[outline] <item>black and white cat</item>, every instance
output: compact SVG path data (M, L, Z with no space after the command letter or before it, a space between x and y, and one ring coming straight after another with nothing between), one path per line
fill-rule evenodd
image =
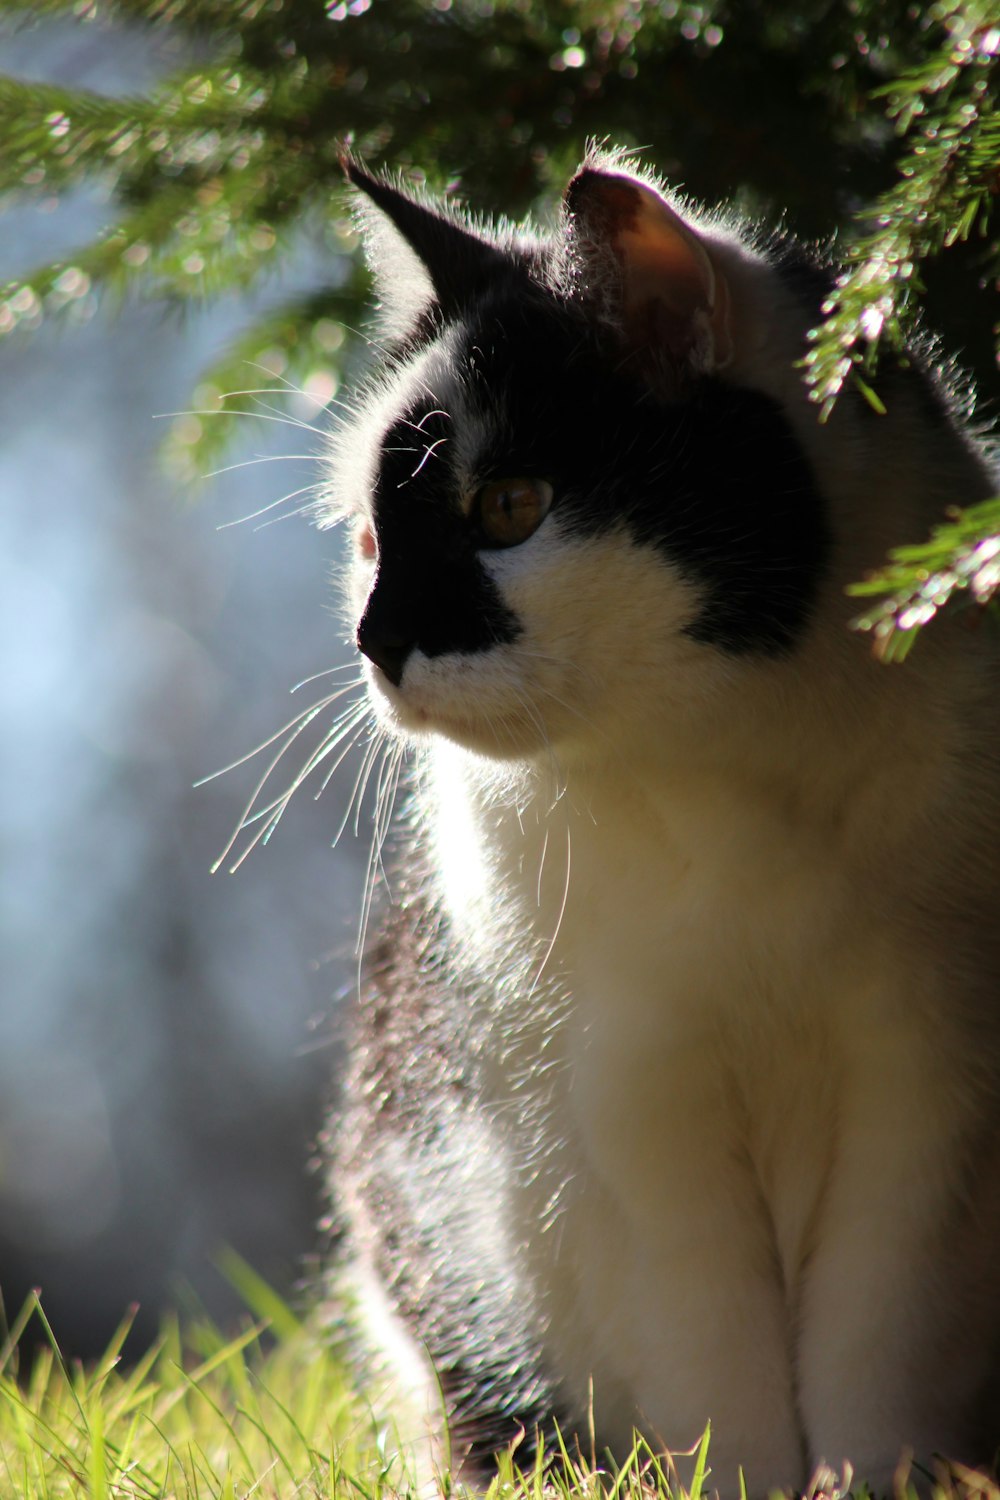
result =
M389 353L336 443L330 512L354 517L353 620L378 724L412 748L382 937L370 952L354 1024L354 1062L331 1175L363 1315L404 1382L433 1410L442 1391L455 1454L473 1466L536 1426L586 1436L592 1415L598 1446L627 1453L635 1427L674 1451L690 1446L711 1418L713 1483L735 1494L741 1465L751 1492L804 1484L821 1460L888 1488L904 1451L987 1462L1000 1435L1000 676L994 640L947 617L928 630L903 669L880 666L850 623L845 586L939 519L946 506L997 490L988 458L919 361L879 373L885 416L848 391L822 426L798 369L829 273L729 220L693 212L614 155L591 157L571 183L552 234L473 226L450 207L417 200L351 162L381 296Z

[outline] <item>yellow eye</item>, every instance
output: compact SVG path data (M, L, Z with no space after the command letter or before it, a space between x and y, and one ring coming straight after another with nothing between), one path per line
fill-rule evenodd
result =
M476 494L474 512L489 544L495 547L507 547L519 544L533 534L547 514L553 500L553 488L547 481L527 476L493 481L483 486Z

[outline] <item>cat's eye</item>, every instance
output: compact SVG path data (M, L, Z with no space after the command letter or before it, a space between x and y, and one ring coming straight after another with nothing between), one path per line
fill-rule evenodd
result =
M481 487L475 496L474 515L489 544L495 547L509 547L521 543L535 532L548 512L553 498L553 487L545 480L529 477L518 477L492 481Z

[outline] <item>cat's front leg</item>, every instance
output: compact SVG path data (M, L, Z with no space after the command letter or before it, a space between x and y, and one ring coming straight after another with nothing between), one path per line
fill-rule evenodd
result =
M979 1449L973 1422L987 1376L988 1351L996 1344L996 1266L1000 1258L996 1143L978 1146L979 1169L970 1143L983 1134L972 1117L970 1072L930 1039L896 1025L859 1030L845 1065L834 1167L802 1289L799 1362L800 1401L812 1464L825 1462L838 1469L846 1459L876 1493L893 1493L896 1470L910 1455L925 1465L937 1454L972 1462L989 1455Z
M614 1027L610 1025L587 1057L600 1057L601 1066L581 1067L576 1091L589 1161L575 1181L578 1193L553 1231L559 1254L547 1273L551 1363L569 1377L567 1406L581 1407L591 1380L598 1439L619 1453L628 1451L634 1424L676 1456L696 1442L711 1420L711 1485L728 1498L739 1494L742 1469L749 1494L764 1495L775 1485L799 1489L808 1477L795 1398L787 1301L770 1219L751 1162L740 1146L741 1131L727 1074L704 1063L707 1045L702 1039L664 1059L631 1053L615 1090ZM676 1458L682 1480L690 1481L693 1463Z

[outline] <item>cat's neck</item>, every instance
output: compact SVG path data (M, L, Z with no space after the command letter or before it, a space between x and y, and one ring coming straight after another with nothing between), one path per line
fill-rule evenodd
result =
M757 897L773 904L779 889L799 901L812 881L820 909L835 884L865 904L865 891L896 889L930 859L946 861L950 842L968 842L979 795L975 768L963 766L962 745L974 734L984 700L973 639L958 665L946 637L954 627L948 623L904 671L874 662L865 639L843 629L832 652L820 659L818 645L796 662L764 663L727 696L725 712L678 724L646 704L644 736L616 740L610 726L522 762L493 762L440 739L425 745L420 814L434 846L444 904L457 928L482 951L495 951L516 907L519 927L547 943L563 907L590 908L598 925L607 917L607 894L613 886L621 909L640 908L643 889L664 890L697 867L709 889L754 911ZM942 783L951 786L949 809L940 815L933 802ZM938 712L914 713L914 699L935 704Z

